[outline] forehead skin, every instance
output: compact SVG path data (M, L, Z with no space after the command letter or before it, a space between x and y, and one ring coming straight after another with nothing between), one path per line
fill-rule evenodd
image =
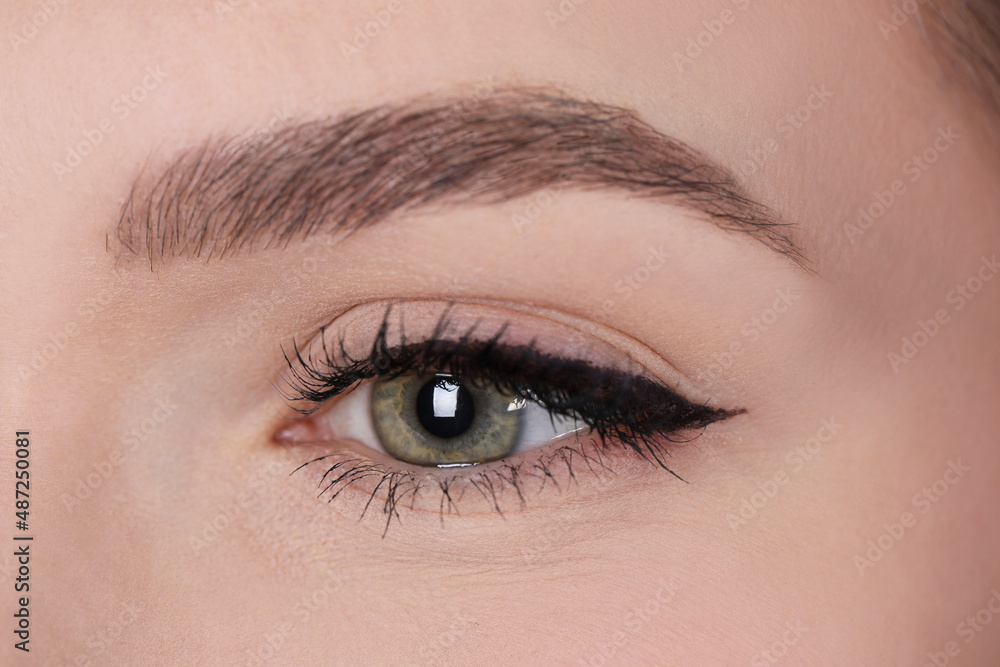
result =
M996 532L1000 281L987 282L959 308L949 297L1000 250L997 158L920 46L916 18L883 36L892 7L874 2L561 2L523 0L501 3L402 0L387 26L354 54L342 48L386 3L61 3L36 31L25 31L39 5L7 3L0 32L28 36L3 45L0 117L0 240L5 438L21 427L32 429L37 583L33 583L33 635L44 660L136 663L157 656L250 663L273 648L277 662L544 662L700 664L772 664L762 651L778 645L790 664L920 662L954 642L965 664L983 664L1000 654L998 627L987 625L967 636L957 626L986 605L1000 580L1000 540ZM712 391L722 406L748 406L747 417L676 458L687 485L655 481L584 491L578 499L492 521L472 519L444 533L430 519L390 540L271 481L238 503L239 527L223 531L205 552L190 543L246 489L248 472L279 459L289 470L301 461L265 449L273 378L283 343L357 300L401 296L449 298L448 281L466 294L592 314L617 281L660 244L678 244L676 264L617 311L612 324L670 359L686 375L701 378L784 287L802 296L798 307L735 361ZM768 251L659 208L609 195L567 195L526 242L509 235L511 207L451 211L361 235L278 304L254 306L282 271L285 256L210 265L188 260L155 272L116 264L109 249L122 200L141 168L214 136L243 135L287 118L310 119L443 91L464 94L510 85L555 87L573 96L624 106L738 174L749 194L791 222L815 272L808 275ZM171 414L79 508L62 502L165 397ZM894 371L886 357L942 311L933 341ZM737 529L728 520L782 471L791 478ZM910 512L915 522L866 568L856 565ZM841 425L817 454L795 454L825 420ZM17 370L51 339L60 351L24 378ZM98 147L63 174L69 149L96 135ZM859 229L858 207L881 213ZM252 334L224 343L244 323ZM537 557L522 556L527 534ZM13 481L12 455L0 466Z

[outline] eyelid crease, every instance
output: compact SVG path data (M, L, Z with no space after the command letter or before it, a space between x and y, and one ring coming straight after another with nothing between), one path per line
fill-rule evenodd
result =
M474 330L479 335L505 327L504 342L510 344L534 345L543 351L590 359L596 365L619 369L646 375L674 389L695 403L709 404L714 399L710 391L680 371L662 354L622 330L588 317L550 308L484 298L441 299L429 297L367 301L338 312L335 317L316 324L315 332L301 351L324 353L323 337L329 331L357 331L356 337L366 342L362 348L349 350L355 355L368 353L367 341L374 340L389 311L399 312L399 327L405 327L408 338L416 340L434 335L429 323L437 328L447 316L453 328L444 332L454 337ZM290 350L294 353L297 346L293 339ZM418 327L425 322L422 332Z

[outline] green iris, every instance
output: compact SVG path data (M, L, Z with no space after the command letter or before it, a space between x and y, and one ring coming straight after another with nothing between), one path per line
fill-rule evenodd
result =
M523 400L492 387L480 387L453 375L437 374L433 375L408 375L377 381L373 389L372 412L374 426L380 441L387 453L403 461L426 466L479 463L500 459L510 455L517 445L522 428Z

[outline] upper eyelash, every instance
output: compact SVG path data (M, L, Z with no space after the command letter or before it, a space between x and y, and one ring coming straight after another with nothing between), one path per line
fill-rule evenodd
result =
M393 377L409 373L446 372L532 400L554 415L576 418L588 426L603 445L614 440L675 475L662 458L667 453L658 441L687 442L673 439L680 431L697 430L745 411L724 410L690 402L667 387L643 376L596 366L584 360L557 357L539 352L534 345L508 346L501 343L507 324L486 340L472 340L475 324L455 340L441 338L449 323L450 305L442 314L430 337L418 343L408 343L401 323L399 344L390 348L387 342L392 305L388 307L367 357L355 359L346 352L343 334L333 349L327 344L325 328L321 330L322 354L303 353L294 342L292 356L282 350L290 371L285 383L293 393L281 392L303 416L313 412L329 399L349 391L366 379Z

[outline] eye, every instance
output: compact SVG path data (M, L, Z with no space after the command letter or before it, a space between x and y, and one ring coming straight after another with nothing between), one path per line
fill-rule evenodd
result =
M422 488L438 488L450 507L462 485L474 487L499 510L504 491L513 490L522 504L533 476L541 486L554 478L554 461L573 476L574 461L601 464L619 457L641 458L672 473L666 463L668 445L690 441L709 425L744 411L718 408L687 398L615 345L553 320L476 304L458 306L418 302L365 307L339 317L304 347L292 344L283 385L285 397L304 417L281 431L274 439L321 454L299 466L320 471L319 488L331 501L351 486L370 494L363 513L380 493L388 519L397 516L401 498L411 496L413 508Z
M552 414L536 401L490 383L472 380L453 374L436 373L432 374L405 374L401 376L367 381L366 385L339 400L329 411L316 417L327 435L356 441L401 461L421 466L446 467L478 464L503 459L589 429L577 417Z

